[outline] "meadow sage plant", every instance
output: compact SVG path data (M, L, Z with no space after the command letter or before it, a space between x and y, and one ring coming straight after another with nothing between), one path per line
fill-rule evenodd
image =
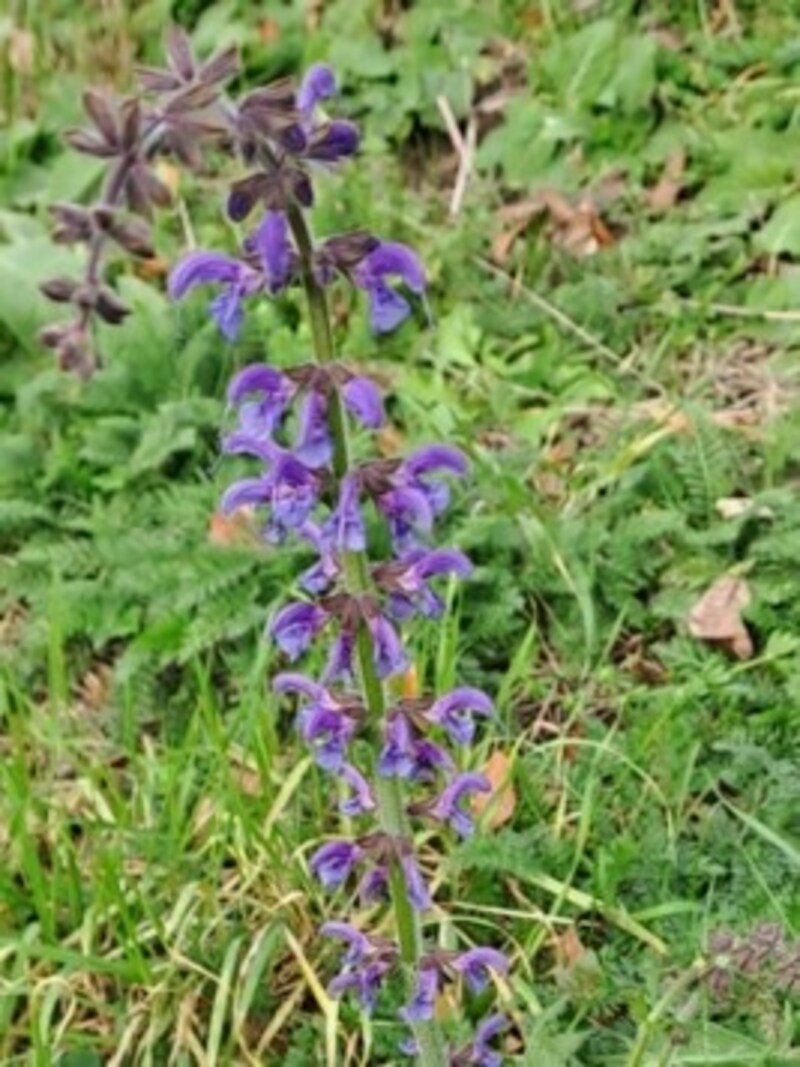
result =
M491 947L440 948L425 940L421 918L435 906L415 845L415 826L432 825L443 842L472 833L471 801L491 788L483 774L460 771L452 750L469 748L481 720L494 713L489 696L466 685L435 696L399 699L391 682L411 666L400 629L418 618L438 618L445 608L437 585L453 577L468 577L472 566L462 551L433 545L435 521L448 507L452 483L469 473L465 454L449 444L431 443L403 457L354 459L350 423L375 432L385 421L379 384L337 358L327 298L330 286L345 284L364 294L372 331L384 335L398 328L426 298L426 272L414 250L363 230L315 238L307 217L314 204L314 178L356 154L360 134L351 122L326 117L321 108L336 92L335 74L324 64L309 69L298 90L287 80L247 93L237 101L221 97L219 86L234 70L229 54L198 67L182 35L171 35L169 69L142 71L143 85L157 103L124 102L118 113L92 95L85 101L99 131L73 140L77 147L116 159L103 204L79 215L58 209L90 242L89 276L80 289L64 282L62 293L79 306L77 324L59 327L57 350L84 344L87 319L110 299L96 272L104 240L130 233L114 205L121 196L143 211L156 189L144 175L157 139L194 164L194 140L207 133L235 153L247 172L230 188L226 213L249 230L238 254L196 249L178 263L169 276L169 293L179 300L198 287L210 287L209 313L227 341L238 337L248 306L296 286L304 290L313 341L313 358L284 370L259 362L235 374L227 395L238 421L223 439L223 452L253 459L253 475L233 483L221 499L223 513L257 508L266 541L278 545L297 538L314 553L314 563L297 578L302 595L280 608L268 626L268 635L292 664L318 641L327 641L327 660L320 679L289 669L274 677L274 691L296 702L298 730L321 770L340 782L341 810L354 832L325 841L310 857L310 869L327 890L357 879L357 896L367 905L386 901L393 914L391 938L333 915L320 932L341 950L340 969L329 985L332 995L352 994L371 1013L386 981L398 972L405 979L406 1001L399 1014L410 1031L400 1050L427 1067L501 1064L496 1040L506 1025L503 1015L488 1014L465 1046L450 1048L436 1018L436 998L446 983L460 982L478 995L509 968L505 955ZM376 555L375 544L390 544L389 559ZM383 523L389 536L374 536Z

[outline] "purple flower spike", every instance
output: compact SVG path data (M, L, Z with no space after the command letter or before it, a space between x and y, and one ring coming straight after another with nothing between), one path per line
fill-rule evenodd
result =
M343 840L337 840L329 843L321 847L311 858L310 865L313 872L325 888L336 887L345 881L354 867L363 858L363 850L356 844Z
M409 778L415 769L416 763L412 742L411 728L405 716L397 714L390 717L387 722L384 734L384 747L381 752L377 768L380 775L384 777L390 777Z
M418 973L416 986L411 1001L400 1012L401 1018L409 1024L429 1020L434 1017L436 999L439 986L439 973L437 967L422 967Z
M405 321L411 313L411 307L407 300L386 283L386 278L398 278L416 295L423 295L426 287L426 278L421 262L412 250L400 243L382 242L375 249L362 259L353 272L353 279L356 285L367 293L370 304L370 321L373 331L378 334L390 333Z
M420 912L428 910L432 905L430 894L412 852L401 857L401 864L409 900L415 910Z
M453 961L452 965L455 970L462 975L473 993L479 994L487 987L491 971L506 974L509 968L509 961L503 953L491 948L475 948L462 954Z
M354 475L346 475L341 482L339 501L337 507L323 527L323 534L339 552L362 552L366 545L366 532L359 505L358 483Z
M433 803L428 810L431 815L443 821L447 821L461 838L469 836L474 828L473 818L459 805L469 794L478 792L483 793L491 792L491 785L484 775L473 773L464 773L456 776Z
M476 727L473 716L478 715L486 717L493 715L493 705L487 696L479 690L468 687L460 687L441 697L433 704L426 714L428 721L439 724L446 730L453 741L458 744L467 745L473 741Z
M375 810L376 804L371 788L366 780L355 767L345 763L339 772L342 779L353 789L353 794L340 803L340 811L344 814L352 817Z
M297 659L310 645L316 635L330 618L325 610L315 605L304 603L291 603L278 612L270 627L270 634L284 653L292 660Z
M311 118L314 109L318 103L333 96L337 89L336 77L332 69L324 64L314 64L305 74L297 95L297 106L307 120Z
M396 631L389 621L379 614L368 619L368 625L372 636L375 665L379 678L385 678L391 675L404 673L408 668L409 662L401 641Z
M322 925L319 930L322 935L339 939L345 942L348 947L343 959L344 965L351 965L360 962L367 954L372 946L369 938L350 924L342 922L330 921Z
M261 223L250 239L250 245L260 257L268 289L273 295L287 286L291 270L291 248L288 238L288 225L285 213L278 211L267 211Z
M375 383L365 376L354 376L347 381L343 388L343 396L344 402L351 414L365 427L369 429L378 429L384 424L385 416L381 394Z

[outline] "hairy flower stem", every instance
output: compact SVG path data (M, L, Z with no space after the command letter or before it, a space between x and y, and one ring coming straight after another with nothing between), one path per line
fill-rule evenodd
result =
M331 362L336 358L325 291L318 283L313 273L311 236L301 209L293 203L287 210L289 224L299 252L303 281L310 315L315 356L319 363ZM401 956L410 990L423 950L423 939L419 916L409 901L403 873L398 862L393 861L390 872L390 890ZM376 776L375 791L381 829L393 838L410 839L411 835L400 779ZM357 634L357 651L362 688L371 724L382 721L386 705L383 686L375 671L371 636L363 624ZM329 399L328 416L334 447L333 467L337 479L341 480L350 468L350 453L346 419L339 394L333 390ZM418 1047L418 1063L424 1067L446 1067L447 1059L442 1033L435 1020L415 1023L412 1028ZM367 592L371 586L365 552L347 552L343 560L345 581L348 592L356 596Z

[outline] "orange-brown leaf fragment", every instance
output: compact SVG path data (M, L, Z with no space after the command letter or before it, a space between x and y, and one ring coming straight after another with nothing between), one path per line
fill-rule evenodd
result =
M716 580L690 611L688 622L689 632L696 638L718 646L740 659L749 659L753 654L753 642L742 618L742 613L751 601L751 594L748 584L744 578L730 575L725 575Z
M679 197L683 187L683 179L686 163L686 155L682 149L678 149L667 158L662 174L656 184L647 191L646 198L651 211L658 214L663 214L673 208Z
M482 771L491 785L491 793L476 794L473 800L474 813L479 817L488 810L485 826L490 829L496 829L509 821L516 810L517 796L512 784L510 776L511 760L502 750L496 750L489 758Z

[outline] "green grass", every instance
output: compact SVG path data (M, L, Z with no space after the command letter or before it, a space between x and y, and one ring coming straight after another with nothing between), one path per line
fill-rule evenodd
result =
M475 470L442 535L476 559L476 578L454 597L446 625L421 630L413 646L419 678L432 687L471 681L496 693L499 715L474 755L476 766L501 751L517 798L511 818L442 856L425 840L422 856L439 889L430 932L446 946L488 940L511 952L515 966L501 997L528 1049L509 1040L509 1061L537 1067L792 1063L800 1059L797 1002L768 965L718 996L705 980L711 934L724 927L746 939L761 922L777 923L789 944L800 936L800 596L800 406L798 399L800 216L800 9L790 2L599 4L433 1L408 6L339 0L321 5L310 34L306 4L113 3L108 30L122 59L110 71L108 42L67 1L14 5L0 20L3 125L0 132L0 1063L12 1065L389 1063L397 1061L393 992L372 1022L324 994L334 961L314 931L333 906L309 876L306 854L334 826L327 788L268 692L276 654L262 639L263 624L301 566L301 554L209 539L212 510L235 465L216 457L223 391L231 370L261 353L288 365L306 351L308 330L293 299L259 307L237 346L221 345L198 300L175 309L152 282L115 267L135 315L101 339L107 367L85 386L56 372L34 336L51 314L35 284L72 260L47 240L47 201L90 194L96 175L59 148L58 131L78 119L79 86L113 76L124 90L133 58L159 57L151 27L171 13L191 26L200 51L238 40L252 84L327 57L342 73L345 109L366 126L363 160L324 188L319 232L360 223L418 246L432 276L433 328L416 324L376 346L357 307L336 306L340 350L377 370L390 389L392 432L403 446L444 437L468 449ZM753 656L740 660L689 635L686 618L699 597L726 572L746 577ZM221 215L224 163L204 182L180 175L181 206L200 244L233 244ZM592 203L593 230L537 212L497 262L497 237L512 226L501 209L545 190ZM458 167L435 98L444 96L464 130L474 114L478 145L459 216L447 214ZM684 158L677 201L659 212L647 197L678 152ZM159 255L171 263L186 243L185 223L174 213L158 220ZM449 1027L462 1037L470 1027L444 1002Z

